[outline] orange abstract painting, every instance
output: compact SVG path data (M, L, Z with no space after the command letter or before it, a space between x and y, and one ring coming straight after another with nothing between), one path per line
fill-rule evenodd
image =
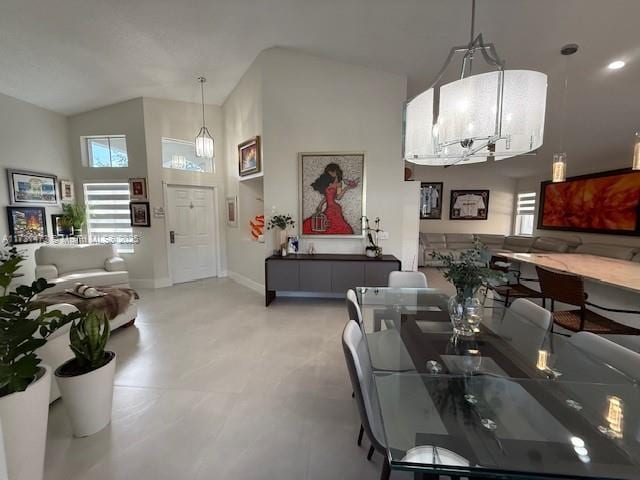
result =
M640 234L639 216L640 206L640 171L618 171L573 178L561 183L543 182L542 187L542 204L539 228L591 232L627 234Z

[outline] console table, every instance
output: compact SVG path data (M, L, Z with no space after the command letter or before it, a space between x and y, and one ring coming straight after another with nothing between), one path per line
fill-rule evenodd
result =
M394 255L385 255L381 258L370 258L365 255L347 254L295 254L284 256L270 256L265 261L265 303L267 307L276 296L276 291L287 291L317 293L336 293L345 294L348 289L360 286L387 286L389 272L401 270L401 262Z

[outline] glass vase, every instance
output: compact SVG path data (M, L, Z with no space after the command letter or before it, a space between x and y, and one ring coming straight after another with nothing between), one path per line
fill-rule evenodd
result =
M456 294L450 298L448 303L450 319L453 327L454 333L459 336L468 337L475 335L481 322L483 310L482 303L474 294L466 295Z

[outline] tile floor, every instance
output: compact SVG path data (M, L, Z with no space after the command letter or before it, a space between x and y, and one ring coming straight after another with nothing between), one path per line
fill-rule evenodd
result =
M115 332L109 344L118 356L112 424L99 434L83 439L73 439L61 400L51 406L45 472L45 480L108 479L162 480L259 479L377 479L382 459L377 453L371 462L366 461L367 442L360 448L355 443L359 425L341 349L340 336L347 317L343 300L279 298L267 309L262 296L228 279L212 279L163 289L141 291L140 312L135 326ZM408 478L394 473L393 478Z

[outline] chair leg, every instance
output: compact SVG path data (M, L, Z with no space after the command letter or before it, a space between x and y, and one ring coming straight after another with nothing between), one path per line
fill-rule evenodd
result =
M510 295L509 297L509 292L507 289L507 292L505 296L505 308L508 308L509 306L509 301Z
M355 398L355 392L352 392L352 396L350 397Z
M390 476L390 467L387 456L385 455L380 476L380 480L389 480Z
M370 446L367 456L367 460L371 460L372 457L374 452L375 451L373 446Z
M362 425L361 424L358 437L357 444L359 446L361 446L362 442L363 435L364 433L364 429Z

